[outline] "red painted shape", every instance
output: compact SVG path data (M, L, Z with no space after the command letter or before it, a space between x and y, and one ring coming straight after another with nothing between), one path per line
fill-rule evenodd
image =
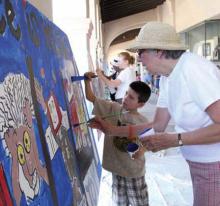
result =
M27 1L26 0L22 0L22 5L25 9Z
M7 183L3 168L1 164L0 165L0 206L13 206L13 204L10 194Z

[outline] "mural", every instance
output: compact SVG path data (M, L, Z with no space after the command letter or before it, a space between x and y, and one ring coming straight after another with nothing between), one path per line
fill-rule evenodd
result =
M84 184L87 198L88 204L88 206L92 206L97 204L98 198L99 189L98 180L98 176L96 170L94 161L93 161L89 168L89 169L84 180Z
M58 205L65 205L84 206L97 204L97 198L91 200L91 192L95 187L95 195L98 196L101 167L91 130L85 125L74 127L76 123L84 122L89 118L80 82L72 83L70 79L72 75L79 75L68 40L65 34L25 0L21 1L11 0L1 0L0 5L0 128L0 205L41 205L45 206Z
M5 148L6 153L10 154L12 163L12 183L13 191L16 203L19 205L21 201L22 195L24 195L27 202L40 194L41 188L44 184L48 184L48 180L46 168L40 162L36 141L33 124L34 114L29 81L24 75L20 74L9 74L4 81L0 86L1 95L0 99L1 119L1 132L2 142Z
M82 87L79 81L71 82L70 77L78 75L78 72L75 63L70 61L66 60L61 71L63 80L64 89L67 101L69 106L71 127L75 137L74 139L76 148L76 156L79 161L79 167L80 175L83 181L88 171L94 157L95 157L95 164L97 168L99 175L98 173L99 178L101 174L101 166L98 157L97 151L94 143L94 139L91 131L86 124L76 125L87 121L89 117L87 112L86 105L84 98L82 91Z

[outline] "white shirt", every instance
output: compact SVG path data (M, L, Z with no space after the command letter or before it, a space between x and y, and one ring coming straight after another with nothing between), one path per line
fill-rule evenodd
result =
M115 97L116 99L120 99L124 97L127 90L128 90L129 86L129 84L136 80L136 76L135 71L134 69L128 67L128 68L125 69L121 71L117 78L115 78L121 81L121 83L117 88L116 96Z
M191 131L208 126L213 123L209 116L205 111L208 106L220 99L220 72L213 63L192 53L186 52L181 57L171 74L167 77L161 77L160 84L160 93L157 105L159 107L166 107L168 110L175 123L175 130L179 133ZM196 162L211 162L220 161L220 142L215 144L182 146L181 149L183 156L188 160Z

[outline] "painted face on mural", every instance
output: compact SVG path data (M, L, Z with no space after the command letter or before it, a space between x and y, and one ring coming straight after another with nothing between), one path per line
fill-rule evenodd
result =
M25 126L21 126L13 131L14 132L6 133L5 137L6 143L12 156L13 160L13 161L17 161L17 164L16 164L18 168L13 168L14 171L14 169L18 169L18 176L14 177L19 181L21 191L25 194L26 198L28 198L33 199L35 195L37 195L39 191L39 184L40 178L38 173L37 172L37 168L35 164L35 157L33 145L33 133L29 128Z
M11 122L7 122L8 126L4 133L4 138L7 150L11 156L12 164L12 179L13 191L17 205L21 205L20 204L22 193L24 194L27 201L33 200L35 196L39 194L40 190L40 178L44 179L48 184L48 179L47 175L46 170L41 164L39 159L38 150L37 146L32 122L33 120L33 112L31 106L32 102L30 99L31 97L23 91L19 93L14 91L14 98L10 93L1 94L1 100L6 100L1 102L1 106L6 110L1 110L3 115L8 115ZM10 83L14 82L22 87L26 92L30 89L26 81L18 82L24 80L24 76L18 77L15 75L10 79ZM17 100L16 104L9 104L10 98ZM7 107L3 105L11 105L11 108L6 109ZM29 88L24 89L24 85ZM5 91L11 91L10 89ZM13 86L12 84L9 86Z

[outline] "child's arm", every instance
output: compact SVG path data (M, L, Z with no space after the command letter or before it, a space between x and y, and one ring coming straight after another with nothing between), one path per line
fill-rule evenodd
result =
M96 72L99 78L108 86L114 87L118 87L121 83L122 82L118 79L114 80L110 79L106 76L103 74L102 70L98 69L97 68Z
M83 75L86 77L88 77L84 80L85 84L85 91L86 99L91 102L94 103L96 98L91 88L90 82L91 84L91 78L95 76L96 75L92 72L87 72Z

